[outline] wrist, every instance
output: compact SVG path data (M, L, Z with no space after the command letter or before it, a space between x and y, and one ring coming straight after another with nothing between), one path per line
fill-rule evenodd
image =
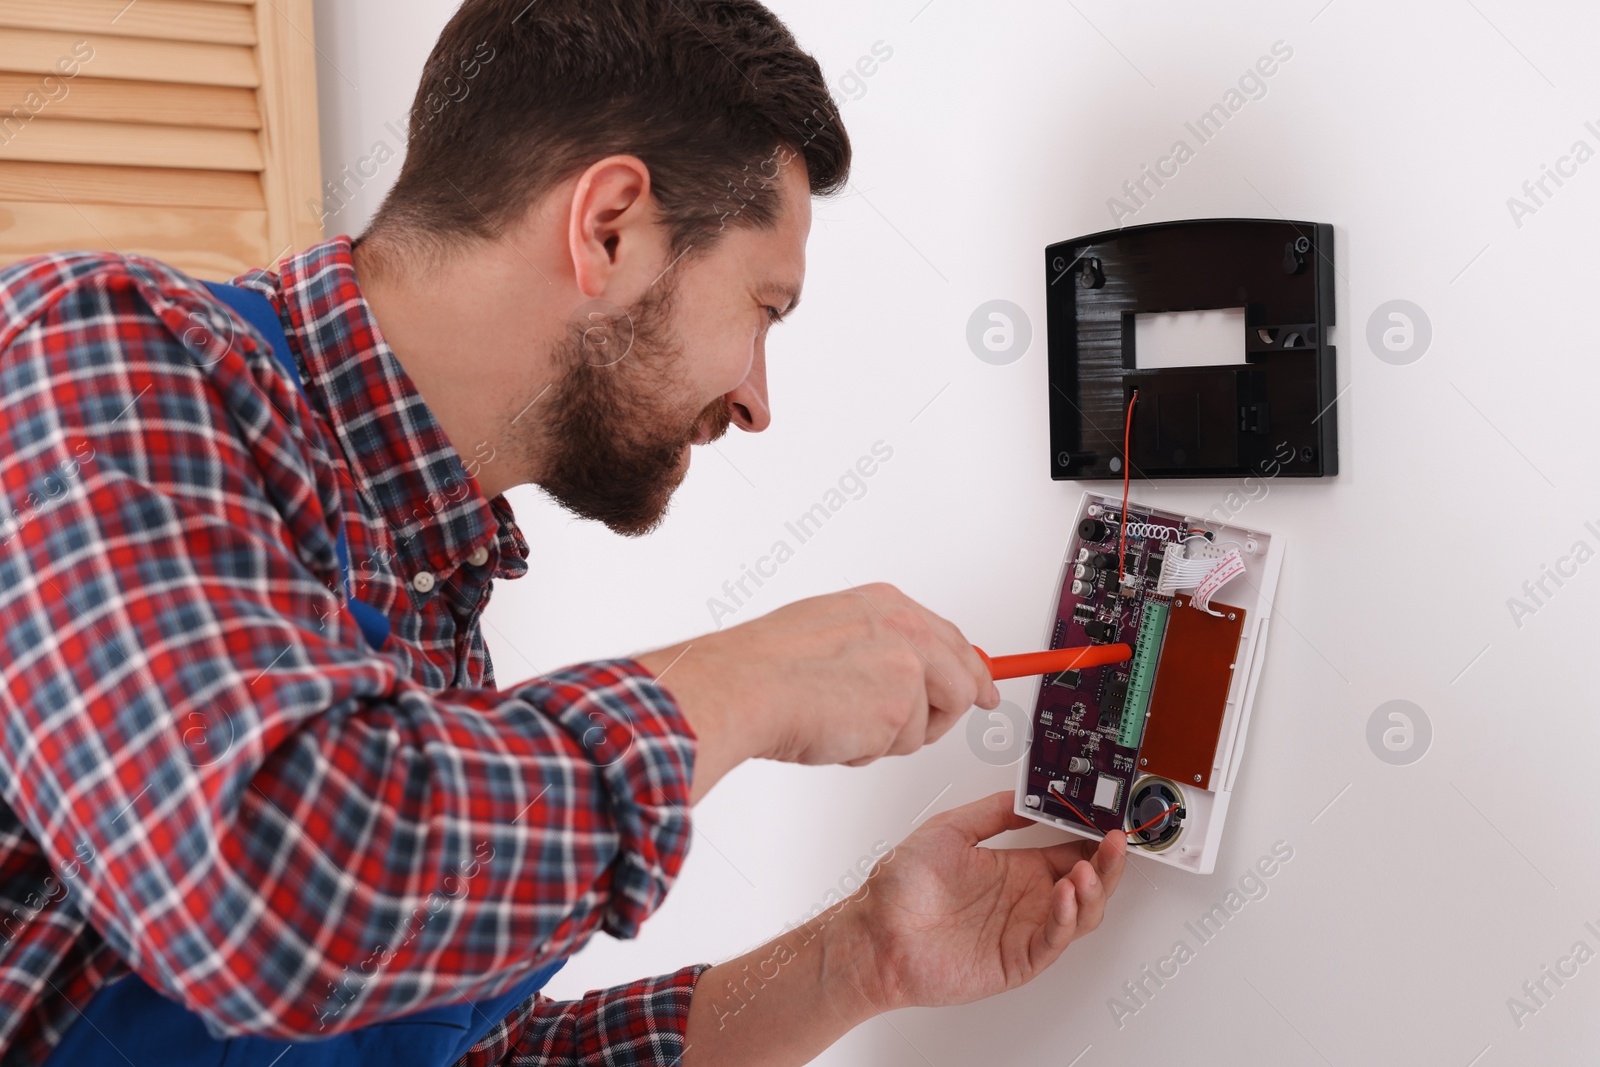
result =
M633 660L650 673L657 684L671 697L696 737L696 763L690 803L698 802L718 780L744 760L757 757L765 751L765 741L756 734L763 717L750 709L748 695L737 693L740 687L735 674L719 665L714 647L707 649L708 639L701 639L636 655ZM736 698L743 706L735 706Z
M819 934L822 980L834 1008L852 1028L877 1015L900 1007L889 983L885 982L880 967L880 956L873 934L869 889L867 895L854 898L832 912L825 913L812 922L825 922Z

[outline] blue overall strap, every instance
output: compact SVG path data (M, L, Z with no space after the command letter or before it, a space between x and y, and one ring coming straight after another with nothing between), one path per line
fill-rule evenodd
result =
M371 1064L381 1067L450 1067L499 1023L540 990L565 963L561 961L543 967L497 997L431 1009L320 1040L293 1043L254 1037L214 1038L201 1017L155 991L136 974L130 974L99 990L47 1059L44 1067L126 1067L348 1067ZM361 989L330 990L320 1010L332 1025L345 1002L337 995L343 991L353 1000Z
M290 379L304 396L304 388L297 365L276 309L266 297L252 290L219 283L205 283L207 288L241 318L256 329L272 347L273 353ZM367 643L375 650L382 651L390 632L390 621L383 614L355 597L351 580L348 540L341 522L337 542L337 552L343 576L348 605Z

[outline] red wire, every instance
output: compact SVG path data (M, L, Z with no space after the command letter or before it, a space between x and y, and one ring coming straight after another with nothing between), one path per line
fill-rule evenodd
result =
M1179 804L1175 803L1173 805L1144 824L1129 831L1130 834L1139 833L1169 815L1179 807Z
M1124 471L1124 490L1119 537L1118 572L1120 577L1126 577L1126 553L1125 546L1128 517L1127 511L1131 473L1131 457L1130 453L1131 429L1134 406L1137 402L1138 390L1135 388L1130 398L1126 419L1123 463Z
M1099 827L1094 824L1093 820L1085 816L1064 796L1055 792L1047 787L1047 791L1052 798L1058 800L1072 811L1083 822L1087 824L1089 828L1099 830Z

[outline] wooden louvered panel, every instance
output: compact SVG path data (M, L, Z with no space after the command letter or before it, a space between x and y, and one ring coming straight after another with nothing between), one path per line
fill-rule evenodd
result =
M89 36L50 30L7 29L0 33L0 69L44 75L59 74L59 61L81 54L73 50L87 39L94 54L80 64L82 74L105 78L256 88L260 83L254 49L242 46L161 41L105 36Z
M105 122L67 121L38 117L17 131L8 143L0 144L0 160L77 163L259 172L263 165L260 138L252 132Z
M96 166L23 162L0 162L0 201L34 201L76 204L104 204L136 206L187 206L262 211L266 209L259 175L251 173L115 166Z
M139 0L131 4L126 0L0 0L0 27L64 31L80 35L141 37L161 40L253 45L257 42L255 21L248 7L232 4L217 4L184 0Z
M85 74L69 80L58 79L58 88L43 86L38 75L0 71L0 117L16 106L55 119L124 121L166 125L219 127L258 130L262 120L256 92L246 88L121 81L93 78Z
M307 0L0 0L0 264L43 251L89 248L150 255L203 278L223 278L273 263L286 252L322 239L312 9Z
M311 0L271 0L257 8L262 51L281 57L279 62L265 67L260 94L267 123L261 139L268 160L262 177L270 221L268 238L276 251L322 240L323 224L316 206L322 203L322 182L315 99L306 95L304 86L316 84L316 56L313 48L295 46L310 40L312 12Z
M265 263L260 249L266 247L266 212L191 208L141 208L137 210L112 205L31 203L25 205L0 203L0 232L4 233L7 250L21 257L50 251L96 249L149 256L211 278L232 277Z

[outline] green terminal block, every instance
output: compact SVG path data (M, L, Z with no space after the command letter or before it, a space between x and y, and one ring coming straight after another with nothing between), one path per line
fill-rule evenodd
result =
M1137 749L1141 741L1158 663L1170 612L1170 601L1151 598L1146 603L1136 641L1132 669L1117 741L1118 745L1125 748Z

